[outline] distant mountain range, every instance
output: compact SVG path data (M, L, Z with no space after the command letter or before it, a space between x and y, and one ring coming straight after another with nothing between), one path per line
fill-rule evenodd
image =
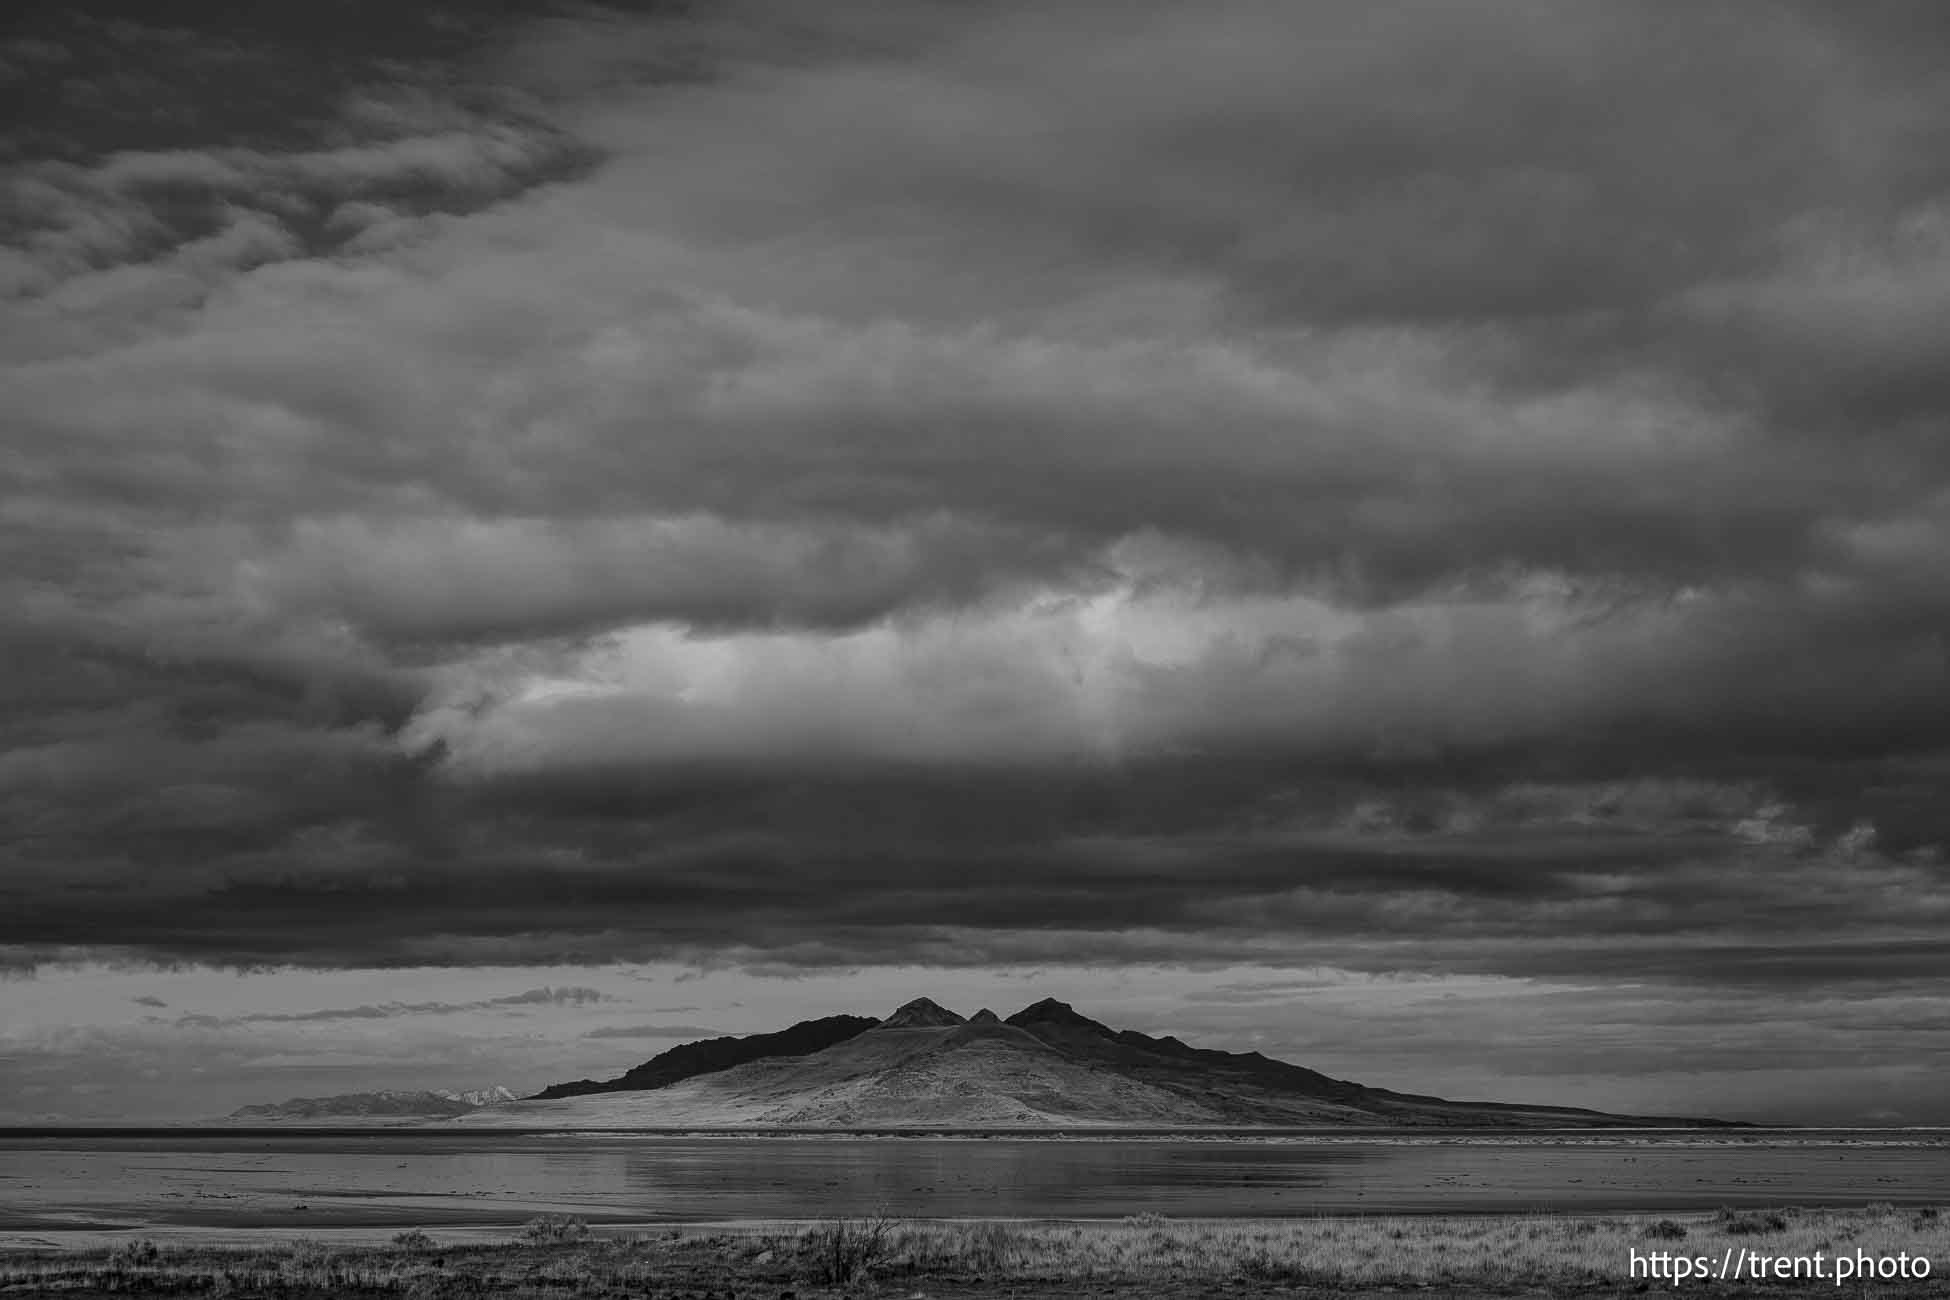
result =
M1528 1127L1712 1126L1722 1121L1609 1114L1585 1109L1446 1099L1365 1086L1263 1056L1191 1047L1175 1037L1112 1029L1051 998L1036 1002L1004 1020L986 1009L967 1019L923 996L881 1020L844 1015L806 1021L779 1032L684 1043L608 1081L581 1080L553 1085L525 1102L471 1110L457 1117L460 1123L544 1127L748 1127L921 1128L1392 1125Z
M296 1119L338 1119L359 1117L448 1118L519 1100L517 1094L503 1086L463 1091L387 1090L310 1098L295 1098L283 1102L245 1106L231 1113L231 1119L283 1120Z

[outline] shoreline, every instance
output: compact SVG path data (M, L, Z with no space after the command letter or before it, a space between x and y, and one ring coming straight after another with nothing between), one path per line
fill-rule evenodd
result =
M404 1213L368 1223L330 1223L302 1214L252 1216L275 1221L221 1224L140 1223L63 1226L50 1222L0 1222L0 1260L41 1251L68 1254L109 1249L133 1241L152 1241L185 1249L273 1249L294 1242L328 1243L353 1248L385 1244L402 1232L425 1232L441 1242L473 1246L519 1245L525 1226L541 1218L573 1219L593 1242L722 1234L741 1236L806 1230L831 1221L865 1221L874 1215L651 1219L538 1203L527 1212L443 1222L430 1213ZM911 1228L955 1228L998 1223L1016 1228L1116 1229L1137 1222L1219 1231L1242 1231L1271 1226L1407 1224L1429 1231L1512 1223L1578 1224L1588 1222L1638 1223L1665 1220L1707 1223L1717 1216L1780 1213L1843 1220L1877 1215L1950 1216L1950 1207L1932 1201L1895 1199L1871 1204L1784 1203L1776 1199L1726 1203L1709 1209L1696 1205L1621 1208L1423 1210L1338 1208L1288 1214L1067 1216L883 1215Z
M510 1138L779 1140L783 1139L1027 1141L1046 1142L1205 1141L1353 1144L1538 1143L1562 1145L1657 1141L1661 1143L1749 1144L1783 1141L1799 1144L1868 1145L1950 1145L1950 1126L1806 1127L1742 1124L1708 1127L1590 1127L1546 1128L1522 1126L1091 1127L757 1126L681 1125L672 1126L492 1125L376 1119L341 1123L130 1125L21 1127L0 1126L0 1143L121 1139L410 1137L491 1140Z

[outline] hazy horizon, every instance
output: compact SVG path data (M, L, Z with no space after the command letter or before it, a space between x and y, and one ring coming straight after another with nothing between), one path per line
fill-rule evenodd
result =
M677 1041L934 998L963 1012L1057 996L1102 1021L1442 1096L1815 1124L1950 1124L1950 380L1950 6L1625 0L1135 0L318 4L88 1L33 7L0 30L0 656L0 1124L221 1114L242 1104L389 1087L517 1087L620 1072Z
M0 1124L180 1122L222 1118L240 1106L381 1090L461 1090L505 1086L526 1097L551 1083L616 1076L682 1041L770 1032L799 1021L837 1014L885 1016L884 970L838 977L809 976L774 985L734 972L672 971L664 977L673 993L688 992L691 1002L660 1004L637 990L657 977L640 968L569 968L549 972L581 983L539 986L466 1001L387 1002L260 1011L268 989L242 972L145 972L143 982L200 991L223 1015L169 1008L152 995L127 999L141 1025L193 1031L207 1044L216 1030L235 1037L256 1026L315 1042L320 1031L387 1023L421 1026L380 1052L331 1059L324 1053L233 1055L173 1070L152 1066L113 1089L82 1083L67 1112L0 1109ZM1590 1074L1526 1074L1453 1064L1461 1033L1430 1040L1435 1021L1455 1016L1458 1000L1475 1007L1465 1034L1499 1013L1508 1029L1550 1001L1550 989L1501 981L1416 990L1417 981L1332 980L1271 968L1266 971L1104 971L949 974L913 971L957 991L895 994L904 1002L925 995L966 1017L985 1007L1004 1017L1052 995L1111 1027L1181 1037L1193 1046L1256 1052L1367 1085L1464 1101L1498 1101L1811 1127L1929 1125L1943 1120L1833 1115L1818 1080L1799 1093L1759 1100L1737 1096L1738 1078L1694 1079L1678 1089ZM1306 1038L1249 1027L1269 997L1314 1033ZM457 990L486 972L412 972L411 987ZM398 989L404 973L354 972L358 988ZM132 975L93 971L103 996ZM534 978L534 970L497 972L496 985ZM427 1028L458 1019L464 1022L429 1039ZM728 985L746 997L722 1000L716 989ZM1364 1023L1348 1024L1349 1012L1359 1008ZM148 1108L122 1109L139 1097Z

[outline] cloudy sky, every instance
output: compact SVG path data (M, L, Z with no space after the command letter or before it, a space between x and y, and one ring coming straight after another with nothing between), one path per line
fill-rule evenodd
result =
M842 1011L879 1014L920 991L967 1012L1057 995L1110 1022L1278 1055L1364 1082L1471 1096L1829 1123L1950 1122L1950 798L1950 13L1933 0L1212 0L705 0L631 5L88 3L39 6L0 30L0 838L0 1121L209 1115L249 1101L387 1086L517 1086L618 1071L682 1039Z

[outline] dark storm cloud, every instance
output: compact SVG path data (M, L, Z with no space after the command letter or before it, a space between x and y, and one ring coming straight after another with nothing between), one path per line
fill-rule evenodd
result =
M295 598L346 615L382 641L507 641L604 630L626 622L680 618L695 626L739 628L772 621L812 628L860 626L902 610L959 606L1040 580L1090 582L1093 565L1066 539L977 526L951 518L918 521L904 529L732 527L714 518L688 520L592 520L566 524L535 519L482 523L422 521L376 530L350 520L312 530L302 540L282 581Z
M0 693L0 950L15 965L89 954L251 966L734 958L778 969L898 962L1233 960L1772 989L1917 981L1941 949L1950 552L1950 181L1942 23L1928 7L1505 1L1184 7L1081 2L1065 6L724 5L685 15L611 11L527 25L505 11L395 15L362 34L269 8L230 33L79 16L0 53L45 99L9 136L5 319L7 680ZM224 78L246 111L158 87L145 65ZM288 1018L409 1014L394 1003Z
M1231 809L1171 792L1176 773L1097 787L1001 793L995 785L804 784L791 791L730 795L658 816L470 812L471 835L444 867L381 851L365 875L308 876L276 856L217 890L183 898L165 935L136 906L98 895L51 905L3 932L11 942L79 945L117 935L184 960L272 964L295 953L327 964L412 966L481 960L584 961L661 957L831 967L891 960L952 965L1065 960L1294 961L1376 971L1422 970L1783 988L1901 985L1927 977L1950 906L1950 880L1939 858L1886 856L1862 829L1831 835L1783 819L1785 810L1743 790L1536 789L1404 799L1352 798L1337 808L1294 806L1275 785L1254 808ZM1236 823L1227 834L1201 828L1214 819Z

